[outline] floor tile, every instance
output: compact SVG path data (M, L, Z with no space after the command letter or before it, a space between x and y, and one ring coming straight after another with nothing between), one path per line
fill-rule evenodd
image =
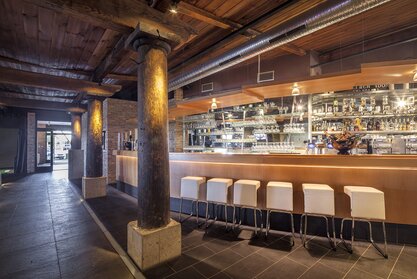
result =
M317 263L305 272L300 278L301 279L315 279L319 278L334 279L341 279L346 274L343 272L338 271L326 266L319 263Z
M307 269L308 268L295 262L287 258L283 258L283 259L273 265L257 276L257 278L262 279L281 279L279 278L288 279L297 278L304 273Z
M233 252L231 248L221 252L210 257L199 263L194 266L200 273L207 277L210 277L225 269L238 261L243 257L238 254Z
M225 270L223 272L232 278L240 278L244 279L245 278L250 279L248 278L253 278L258 274L259 274L274 263L274 262L258 254L252 254L231 266Z
M207 258L215 254L214 252L203 245L193 249L183 252L181 256L169 262L168 264L173 270L178 271L197 263L202 260Z
M389 275L400 252L402 248L401 246L397 246L389 245L388 248L388 252L389 256L388 259L385 258L371 245L368 249L357 262L354 267L363 271L372 271L372 275L373 274L380 277L385 278Z
M376 276L372 274L355 268L351 269L353 270L350 270L345 277L345 279L359 279L357 278L364 279L380 279L381 277Z
M55 243L50 243L43 245L34 247L23 250L11 252L2 256L0 263L0 277L3 276L20 271L32 269L44 266L48 264L53 264L58 261L57 256L56 250Z
M402 253L398 259L397 263L395 264L393 272L399 275L410 278L417 278L417 257L413 255Z
M31 248L50 243L54 243L55 239L54 238L54 234L53 230L47 230L40 233L27 234L22 236L18 236L0 239L0 256L9 253L13 252L14 253L18 251Z
M27 269L13 273L12 273L4 278L23 279L35 278L38 279L57 279L61 278L60 275L59 267L58 262L53 262L55 263L48 263L47 265L40 267Z
M188 267L190 268L185 269L180 272L174 274L166 278L173 279L193 279L206 278L201 274L193 267Z

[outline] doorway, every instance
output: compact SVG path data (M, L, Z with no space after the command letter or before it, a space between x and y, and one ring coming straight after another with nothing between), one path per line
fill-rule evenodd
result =
M54 151L53 164L53 170L68 170L68 154L69 150L71 147L71 132L62 131L58 132L56 130L54 134L53 147Z
M68 170L68 151L71 147L71 122L37 121L36 154L36 172L51 172L54 170Z

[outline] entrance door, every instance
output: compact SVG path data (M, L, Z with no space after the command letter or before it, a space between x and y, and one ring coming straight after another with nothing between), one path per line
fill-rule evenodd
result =
M53 169L54 147L54 139L52 130L45 129L41 129L37 128L37 141L36 164L36 172L51 172Z

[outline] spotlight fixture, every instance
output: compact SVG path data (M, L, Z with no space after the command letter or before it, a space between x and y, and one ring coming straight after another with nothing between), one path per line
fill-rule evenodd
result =
M213 110L217 109L217 107L216 98L212 98L211 109Z
M172 1L172 5L171 3L169 10L172 14L177 14L178 12L177 2L176 1Z
M292 94L293 96L300 95L300 90L297 84L295 83L292 88Z

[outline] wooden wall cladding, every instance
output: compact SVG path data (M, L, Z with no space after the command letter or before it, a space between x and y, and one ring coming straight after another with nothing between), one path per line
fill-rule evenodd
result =
M242 179L252 179L261 181L261 187L258 193L258 202L261 208L265 207L266 185L269 181L284 181L293 183L294 191L294 212L303 213L303 202L302 183L322 183L330 185L335 191L336 216L341 217L348 217L350 213L350 201L343 191L343 186L351 185L358 186L368 186L377 188L385 193L386 210L387 222L406 224L417 224L417 204L415 200L417 189L414 182L417 176L416 156L363 156L351 156L345 157L328 155L318 156L289 156L271 155L267 156L259 155L235 155L179 154L170 153L171 196L179 198L181 177L189 175L194 176L204 176L208 178L218 177L231 178L235 180Z

